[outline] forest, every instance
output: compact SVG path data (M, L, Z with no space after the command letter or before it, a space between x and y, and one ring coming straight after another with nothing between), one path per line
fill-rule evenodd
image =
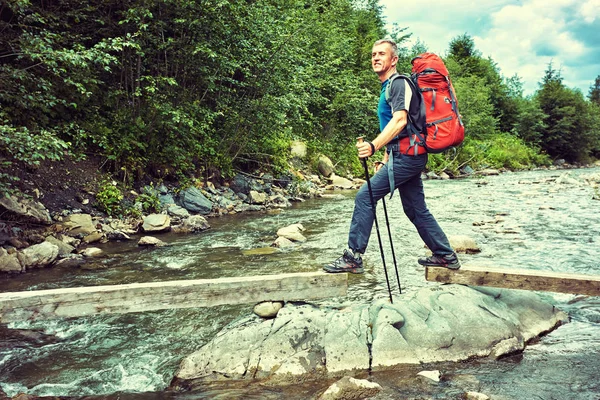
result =
M378 132L376 106L380 85L370 66L370 49L375 40L390 36L400 44L399 72L410 72L411 57L427 50L422 44L406 47L407 39L414 34L399 26L389 33L377 0L88 0L6 0L0 8L0 192L10 191L13 178L6 167L17 164L34 167L43 161L97 157L105 171L128 186L144 176L193 184L195 180L228 179L238 171L286 174L290 143L296 139L306 142L311 160L324 153L333 160L340 175L361 172L354 145L357 135L372 139ZM453 38L443 56L454 84L466 130L466 141L456 151L430 157L429 170L456 172L467 165L475 169L488 167L518 169L551 164L558 159L584 164L600 158L600 75L590 85L589 94L565 86L560 70L549 64L534 94L524 96L520 76L504 77L495 62L479 53L469 33Z

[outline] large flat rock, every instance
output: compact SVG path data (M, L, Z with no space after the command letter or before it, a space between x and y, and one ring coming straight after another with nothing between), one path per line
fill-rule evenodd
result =
M496 357L524 349L528 341L568 321L568 315L543 301L536 293L504 289L478 288L456 285L427 287L411 294L405 294L392 305L386 300L379 300L371 304L358 304L342 309L325 308L310 304L286 304L273 320L263 320L254 316L241 319L231 324L203 347L183 360L173 383L186 385L194 381L214 378L257 379L276 377L284 379L315 373L323 374L354 370L382 369L397 365L464 360L473 357Z

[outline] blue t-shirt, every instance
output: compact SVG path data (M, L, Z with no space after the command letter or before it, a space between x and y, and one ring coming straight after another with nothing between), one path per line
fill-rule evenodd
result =
M419 126L424 127L425 123L425 113L423 108L423 104L420 104L419 96L414 96L410 85L406 82L404 78L395 78L390 91L389 104L385 98L386 89L389 83L389 79L382 83L378 107L378 114L380 125L380 132L384 129L392 118L393 113L402 110L407 110L410 123L413 121ZM409 135L406 126L397 137L405 137Z

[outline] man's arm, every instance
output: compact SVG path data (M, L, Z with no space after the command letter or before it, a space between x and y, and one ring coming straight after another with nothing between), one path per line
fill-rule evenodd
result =
M382 132L371 142L375 148L376 151L385 146L401 132L407 124L407 110L400 110L393 113L392 119L388 123ZM360 158L370 157L372 155L370 143L366 142L356 144ZM387 161L387 153L384 157L384 162Z

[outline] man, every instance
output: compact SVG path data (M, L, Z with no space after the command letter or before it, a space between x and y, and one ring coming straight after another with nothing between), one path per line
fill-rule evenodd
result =
M375 175L370 179L375 202L396 189L399 191L404 212L415 226L421 238L432 252L432 256L418 260L419 264L426 266L441 266L453 269L460 269L460 263L446 236L426 206L421 174L427 163L428 156L424 148L420 146L415 149L408 136L409 123L421 132L425 124L425 110L419 95L412 92L410 85L403 79L394 79L387 102L385 94L390 77L396 73L396 65L398 61L397 46L394 41L385 39L375 42L372 52L372 67L382 83L378 107L378 113L381 133L371 142L360 142L356 145L360 159L370 157L379 149L386 147L383 165L377 165ZM366 249L374 221L374 216L367 185L363 185L357 194L349 232L348 245L342 256L323 268L328 272L364 273L362 256Z

